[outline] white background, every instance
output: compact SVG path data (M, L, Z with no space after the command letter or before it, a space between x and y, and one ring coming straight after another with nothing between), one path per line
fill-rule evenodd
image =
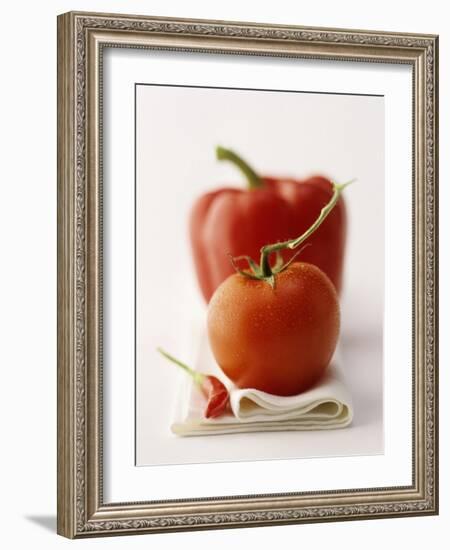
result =
M410 189L411 145L410 111L411 75L407 68L379 64L325 63L326 71L315 61L253 59L188 55L152 54L115 49L105 57L105 119L104 123L105 151L105 272L104 404L105 499L108 503L147 500L150 486L153 499L196 497L363 487L407 485L411 482L410 449L410 360L411 324L407 316L411 310L410 237L411 202L404 200ZM375 375L381 361L374 320L380 321L382 306L381 293L374 283L382 274L381 251L382 193L376 193L382 182L383 158L367 159L367 151L382 158L382 128L371 123L366 111L366 122L374 132L375 149L368 140L368 130L335 118L328 133L344 125L362 141L359 147L342 130L340 137L352 151L343 150L332 155L324 144L320 164L327 173L335 173L338 180L346 179L339 172L357 170L360 180L347 195L351 226L348 255L352 268L348 270L349 289L343 305L343 367L358 371L357 377L349 372L348 380L354 395L357 420L346 432L320 433L333 458L290 460L281 464L275 460L234 463L229 458L278 458L261 452L253 436L248 436L249 450L242 443L239 457L220 449L211 450L223 437L205 440L181 440L175 452L178 462L188 462L190 457L181 445L197 445L198 464L136 469L133 465L134 410L132 370L134 351L133 314L133 212L134 122L131 110L122 107L133 103L133 83L151 81L197 83L203 73L202 83L267 88L279 85L283 89L329 90L332 81L334 91L383 94L386 112L386 256L387 260L385 338L386 382L385 386L386 444L383 456L346 456L354 454L368 455L373 449L362 448L363 438L379 439L380 426L371 422L380 416L372 402L378 382L364 371L373 369ZM169 341L159 298L138 291L138 303L147 302L149 316L142 316L143 307L138 310L139 330L146 324L147 332L138 337L144 343L156 318L161 328L155 346L161 341L186 359L180 348L180 340L194 340L186 331L186 325L192 326L190 317L183 319L190 311L188 291L178 297L170 318L177 339ZM153 194L159 184L171 190L176 184L168 177L167 166L151 163L139 165L138 210L154 216L152 199L146 200L143 190ZM309 160L304 162L310 170L317 169L318 150L302 136L286 147L284 162L294 170L299 169L292 159L298 151L311 151ZM181 286L179 282L159 281L140 262L138 268L138 286L145 289ZM149 373L155 363L145 345L137 345L139 373ZM268 446L277 447L282 458L289 443L279 433L274 439L262 434ZM186 180L185 193L199 187L199 181L190 181L189 170L178 173L172 168L174 180ZM140 243L144 232L170 237L170 232L162 222L154 227L139 228ZM312 434L296 434L315 455L323 452ZM197 161L196 178L212 180L214 172L204 171L202 163ZM160 141L139 152L139 158L159 149ZM156 401L145 392L140 375L138 386L142 399ZM343 438L349 436L358 440L361 448L347 446ZM158 409L147 423L157 427L162 410ZM150 442L162 447L165 441L148 432ZM171 263L166 252L157 251L158 262ZM304 131L311 136L321 129L320 116L314 129ZM206 458L226 460L220 464L202 464ZM176 374L161 358L162 372ZM248 130L233 132L229 128L229 141L238 133L241 138ZM158 192L158 205L163 205L168 195ZM370 320L355 311L354 299ZM213 150L213 143L206 144L204 135L197 142ZM179 136L177 131L170 143L177 149ZM143 257L145 242L139 245L139 258ZM165 131L155 129L161 140L165 140ZM356 103L356 98L343 97L341 101ZM296 444L291 444L291 453L298 453ZM173 306L168 299L164 304L165 310ZM356 381L365 376L366 387ZM158 390L166 394L168 383ZM182 254L175 251L176 258L182 262ZM366 142L365 154L358 152ZM267 147L267 141L253 141ZM366 217L363 223L355 214ZM365 213L371 209L373 218Z
M450 36L443 4L437 1L398 3L379 1L376 10L368 10L361 2L319 2L305 5L287 1L248 3L237 2L213 3L191 0L188 4L181 1L115 2L48 2L39 6L29 2L20 2L3 8L4 25L1 37L3 58L1 115L2 127L2 193L0 219L3 251L1 296L2 320L2 361L3 376L0 409L2 421L1 508L3 545L7 548L58 548L71 543L54 536L56 505L56 202L55 194L56 152L56 14L72 9L82 9L311 25L441 33L441 59L447 59L450 52ZM178 543L188 548L224 548L234 544L253 545L268 548L300 538L303 545L367 548L389 547L396 541L409 548L444 547L442 541L449 533L450 506L448 465L449 459L449 420L448 390L450 379L447 367L450 358L448 340L441 345L441 517L249 529L126 538L128 546L168 548ZM449 280L448 236L450 232L447 210L450 199L448 186L441 185L441 281ZM447 121L450 117L448 73L441 71L441 152L450 149ZM441 290L441 328L443 335L449 327L448 290L443 284ZM118 538L72 543L86 546L123 545L126 540ZM441 182L449 181L449 160L441 154Z
M137 380L137 464L142 465L300 457L378 454L383 452L382 411L384 269L384 98L333 94L292 93L170 87L166 86L138 86L137 95ZM178 438L170 432L180 381L185 381L186 374L173 367L155 351L159 345L193 366L199 349L198 332L192 336L192 322L197 320L201 333L205 331L206 308L195 277L188 234L188 216L193 203L201 194L226 185L246 187L242 175L234 166L215 160L215 146L219 143L235 148L262 174L303 177L322 172L335 181L347 181L357 175L359 182L349 189L345 196L349 220L340 344L343 357L341 366L354 400L355 414L352 426L343 431L230 434L220 437ZM294 74L307 90L313 85L312 67L318 67L309 61L288 60L283 64L288 78L279 70L276 85L285 88ZM410 188L408 169L411 164L408 150L403 163L405 178L387 188ZM405 260L396 252L398 271L408 266L412 236L406 232ZM403 81L410 87L410 70L405 66L397 66L402 77L395 78L389 70L394 84ZM241 70L258 82L253 56ZM407 333L404 363L409 373L411 335ZM373 79L360 77L362 92L373 87ZM372 64L381 82L387 81L382 65ZM268 77L266 58L259 58L260 72ZM202 75L213 70L191 70L200 82L204 82ZM402 280L397 293L404 291L408 300L412 294ZM411 132L401 123L402 136L407 144ZM352 71L356 65L349 63L335 69ZM348 79L341 77L337 89L348 86ZM168 65L173 57L164 53L161 62ZM394 366L388 354L386 363L398 371L398 360ZM119 217L121 223L125 219L122 199ZM120 176L120 194L128 186ZM158 79L154 67L145 70ZM120 263L128 263L128 258L120 254ZM178 82L185 78L172 70ZM222 77L231 61L219 71ZM116 108L106 109L112 116Z

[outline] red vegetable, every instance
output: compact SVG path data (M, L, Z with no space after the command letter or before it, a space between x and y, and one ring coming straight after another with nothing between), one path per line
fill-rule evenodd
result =
M269 259L271 255L285 249L294 250L311 237L337 204L341 191L346 185L334 185L332 198L309 229L296 239L267 245L262 248L259 265L248 258L248 270L241 270L236 266L236 273L226 279L215 292L208 306L208 333L211 349L222 371L240 388L252 387L272 394L286 396L298 394L308 389L321 378L332 357L338 340L340 321L339 302L336 289L323 271L309 263L292 261L271 266Z
M209 304L208 321L208 332L211 348L217 362L225 374L238 388L254 388L271 394L284 396L295 395L305 391L321 378L334 353L338 337L340 323L339 302L335 288L327 276L315 266L305 263L295 262L277 276L274 290L263 280L251 280L240 274L234 274L221 284L214 294Z
M215 418L222 415L227 411L229 403L229 394L227 389L221 381L216 377L212 375L204 375L204 379L201 387L207 400L207 405L204 413L206 418Z
M212 375L208 375L195 371L177 359L160 348L157 349L161 354L172 362L184 369L193 379L195 383L208 401L203 415L207 418L215 418L225 413L229 408L229 393L225 385L216 377Z
M323 206L331 199L333 191L331 181L319 175L302 181L284 178L260 177L234 152L218 146L217 157L221 160L230 160L246 175L249 189L223 188L208 193L200 197L193 206L190 219L190 235L196 272L203 297L208 303L216 288L234 271L228 256L238 257L245 254L255 260L259 258L261 247L269 243L291 239L302 233L314 222ZM326 221L309 241L311 245L303 253L302 260L317 266L327 274L339 292L342 285L342 274L346 229L345 205L341 197ZM281 252L283 261L287 261L294 255L290 249Z

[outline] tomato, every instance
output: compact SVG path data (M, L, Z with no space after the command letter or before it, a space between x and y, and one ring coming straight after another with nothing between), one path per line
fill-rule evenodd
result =
M284 271L277 274L273 288L266 280L259 280L236 273L227 278L215 291L208 308L207 328L211 348L217 362L225 374L238 388L253 388L277 395L286 396L298 394L313 386L323 375L332 358L338 339L340 324L340 316L338 294L333 284L325 273L313 264L293 261Z

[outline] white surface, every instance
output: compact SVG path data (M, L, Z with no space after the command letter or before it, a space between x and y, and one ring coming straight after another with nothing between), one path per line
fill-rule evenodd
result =
M3 255L9 261L0 273L2 347L1 356L3 390L0 405L3 451L0 458L2 546L12 549L32 548L47 550L66 548L154 548L169 550L178 545L187 550L202 550L253 547L270 550L300 540L304 547L325 548L331 546L348 550L391 548L395 540L410 550L444 547L450 533L450 477L447 465L450 461L450 370L444 367L450 363L449 338L443 338L440 349L441 415L441 516L403 519L301 525L96 539L72 542L55 535L56 495L56 292L56 208L55 193L56 159L55 105L56 99L56 14L73 8L180 16L231 19L418 32L441 32L441 59L450 57L450 36L446 6L440 1L397 3L379 0L376 10L368 10L367 5L358 1L299 3L288 1L251 3L230 0L225 3L168 1L115 1L103 0L49 1L45 3L25 2L8 3L3 6L4 26L0 39L3 53L2 79L16 84L0 88L2 123L0 138L5 154L2 159L2 200L0 204L0 225ZM450 280L450 186L444 184L450 180L450 159L443 153L441 159L441 274L441 331L444 336L450 329L449 286L444 282ZM440 136L441 152L450 150L449 125L443 122L450 120L450 102L443 100L440 106L442 123ZM442 69L440 79L442 98L450 96L450 72ZM33 100L29 101L32 81L41 83L32 89ZM21 39L17 40L17 23L20 19Z
M286 458L329 455L378 454L383 452L382 406L384 257L384 187L385 97L221 89L209 89L139 85L137 89L137 302L137 465L150 465ZM205 324L205 307L193 269L187 219L194 200L203 193L225 185L244 186L243 178L232 165L215 160L215 147L217 143L234 148L262 174L304 178L319 172L341 183L357 176L359 181L345 192L349 221L347 255L345 267L341 338L345 356L343 371L348 375L357 406L355 424L340 434L316 434L278 433L183 441L173 440L169 431L169 419L176 404L176 373L155 351L159 344L192 365L199 344L192 337L191 323ZM170 70L171 63L180 64L174 55L158 54L147 71L158 83L159 65L167 67L160 78L168 78L173 72L180 83L188 74L189 82L213 82L268 88L294 89L325 90L361 90L361 81L368 76L371 82L363 84L363 93L371 90L371 83L380 94L380 75L389 75L392 88L408 72L404 66L397 72L375 66L284 60L280 65L266 58L226 59L219 77L214 70L219 57L204 60L196 56L185 74ZM124 185L126 174L118 167L118 206L123 209L130 199ZM124 255L115 255L117 267L113 272L118 279L123 270ZM109 61L105 70L123 73L123 64ZM123 335L126 316L118 315L117 332ZM123 341L111 335L110 341L118 348ZM129 281L119 279L116 286L125 289ZM117 144L123 151L124 135L121 131ZM129 223L122 217L116 231L122 235L121 224ZM166 269L155 269L155 258L158 264ZM121 90L116 82L111 88ZM122 250L129 257L129 247ZM119 355L118 364L124 364Z
M411 481L411 384L411 346L411 322L405 319L411 309L410 271L411 267L411 201L404 199L410 192L411 101L407 101L411 80L407 67L361 63L323 63L301 60L277 64L268 58L259 59L253 71L248 71L246 57L217 56L213 63L208 56L187 56L180 63L180 56L166 54L149 55L144 51L115 49L105 57L104 74L107 81L105 99L105 149L107 170L105 174L115 198L105 216L111 216L125 240L116 242L109 260L114 269L109 269L112 300L105 318L105 347L109 347L104 376L106 390L104 424L105 474L104 493L106 501L131 501L148 499L149 485L154 499L197 497L379 486L408 485ZM385 98L386 161L385 172L387 206L386 259L390 274L386 281L386 296L396 297L386 307L391 335L384 337L385 375L385 451L383 456L372 456L290 460L282 463L275 460L234 463L196 464L135 468L134 463L134 383L132 375L134 344L133 318L134 296L131 280L133 259L133 210L122 208L133 200L134 136L134 113L122 107L133 103L135 82L176 82L212 84L265 88L274 88L274 75L278 87L291 90L306 82L306 90L332 91L383 94ZM365 193L362 185L354 185L355 193L346 193L350 201L357 200L355 209L349 201L349 212L360 212L356 227L365 227L364 239L359 238L356 260L349 252L350 263L357 261L361 270L357 285L352 286L351 314L346 314L347 297L343 305L343 343L359 361L354 362L357 380L364 381L379 365L380 345L373 346L372 333L377 334L376 307L382 307L380 296L374 289L381 272L381 263L374 260L382 229L377 221L382 205L379 183L382 178L379 160L355 145L360 156L352 161L363 182L373 181L373 193ZM153 272L138 271L152 277L139 285L138 293L153 327L153 337L161 330L156 346L169 329L158 317L168 318L178 346L175 351L164 339L161 343L175 353L180 349L190 350L195 344L184 328L191 320L188 275L182 281L170 280L170 272L158 285ZM181 192L174 201L172 184L180 179L167 179L167 162L157 173L159 203L155 202L150 182L153 172L140 188L138 206L153 204L152 216L164 210L164 200L174 204L186 199ZM140 290L169 288L179 299L174 310L171 301L163 301L164 310L157 308L158 298L154 292L152 302ZM141 366L138 387L148 387L141 377L150 375L150 360L142 362L139 354L136 363ZM152 434L156 446L168 443L167 430L162 422L156 429L161 430L159 439ZM165 236L172 224L170 217L163 230L158 225L150 235ZM153 342L145 340L137 352L150 354ZM358 393L365 411L372 395ZM118 314L114 315L115 295L120 295ZM165 363L160 376L172 377ZM161 388L163 400L167 398L168 383ZM368 132L367 128L356 137L361 140ZM171 172L175 173L177 162L171 161ZM153 149L146 147L142 156L149 155ZM364 250L365 265L358 260ZM179 293L184 284L187 292ZM361 371L362 360L367 370ZM353 231L354 239L361 232ZM361 348L362 341L370 344ZM302 477L296 476L301 467Z
M354 433L349 439L347 430L344 445L340 436L341 432L329 432L332 430L345 428L351 423L353 415L352 399L345 382L341 367L340 350L337 349L327 371L320 381L308 390L297 395L287 396L274 395L252 388L237 388L223 373L215 361L205 332L200 339L196 360L193 366L195 371L215 376L224 383L228 391L229 409L222 412L220 416L213 418L205 418L205 409L207 400L191 377L184 376L176 393L177 405L171 428L172 432L181 436L204 436L222 434L239 436L223 438L224 443L220 447L220 453L227 449L227 440L230 444L228 452L231 459L235 459L236 450L243 446L258 447L254 458L259 459L264 454L264 446L269 447L274 446L276 459L287 452L289 457L297 458L314 455L319 456L317 444L311 449L307 441L305 433L295 433L296 437L280 441L277 435L269 432L323 430L324 455L348 454L356 454L349 449L349 442L355 441ZM248 438L251 432L267 432L258 439ZM334 440L335 448L330 450L330 438ZM279 450L280 444L287 445L287 449ZM359 446L358 454L362 454Z

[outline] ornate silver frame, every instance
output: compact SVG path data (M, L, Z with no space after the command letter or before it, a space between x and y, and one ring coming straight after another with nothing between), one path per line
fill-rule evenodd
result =
M438 256L438 123L438 36L258 24L71 12L58 17L58 527L58 533L71 538L92 536L297 523L438 514ZM414 124L413 179L413 257L414 261L413 370L413 481L412 486L272 495L105 504L102 497L102 320L101 169L101 140L99 91L101 83L102 49L105 45L189 51L354 60L372 62L406 63L413 67L413 120Z

